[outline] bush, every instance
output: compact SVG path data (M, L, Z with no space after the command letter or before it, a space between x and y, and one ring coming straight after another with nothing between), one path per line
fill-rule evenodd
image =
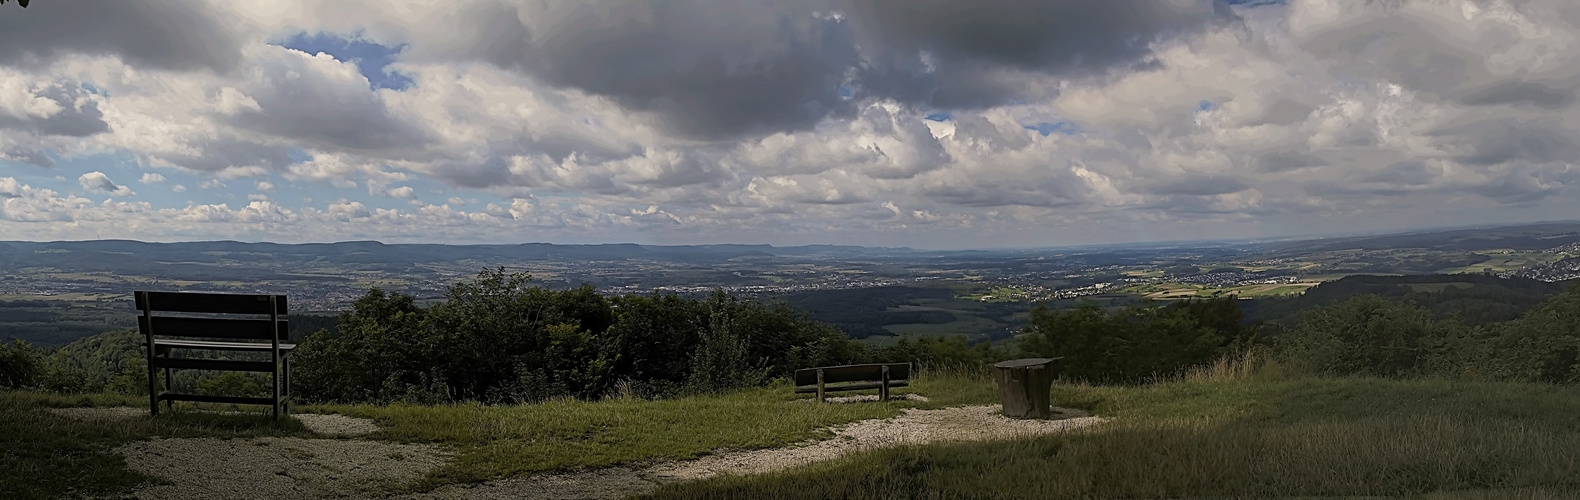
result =
M211 395L260 397L269 396L270 391L252 377L240 372L225 372L220 374L200 379L196 386L198 394Z
M31 388L38 384L41 377L43 361L42 356L28 343L18 339L14 339L8 344L0 343L0 387L11 389Z
M1161 376L1173 376L1191 367L1213 362L1223 356L1247 348L1255 339L1255 328L1244 324L1236 297L1218 299L1177 301L1161 307L1150 304L1131 305L1106 311L1092 301L1084 301L1072 309L1054 310L1040 304L1032 311L1027 328L1029 335L1020 345L1024 356L1062 357L1059 376L1096 382L1135 383Z
M1315 308L1306 312L1301 322L1291 331L1280 337L1276 345L1284 364L1316 373L1339 375L1366 375L1394 377L1420 375L1436 372L1453 363L1454 349L1469 332L1457 322L1435 320L1429 311L1414 303L1388 300L1376 295L1361 295L1332 306Z
M560 292L530 285L528 274L486 270L473 280L452 285L443 303L427 309L417 306L412 296L372 289L338 320L337 332L322 331L307 338L294 354L293 390L305 400L338 402L477 401L488 403L523 403L562 397L596 399L619 394L655 397L763 384L802 367L840 364L867 359L868 351L831 326L808 319L804 313L780 303L739 300L719 291L703 301L668 295L604 297L588 286Z

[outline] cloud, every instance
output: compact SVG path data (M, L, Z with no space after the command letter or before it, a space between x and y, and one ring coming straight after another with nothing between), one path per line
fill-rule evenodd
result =
M401 187L392 188L387 190L382 194L393 198L412 199L416 198L415 190L413 188L405 186L399 186Z
M1153 189L1154 193L1164 195L1204 196L1212 196L1239 192L1250 188L1244 183L1236 179L1210 176L1195 176L1175 182L1165 184Z
M1325 160L1313 155L1297 152L1272 152L1260 156L1256 162L1260 171L1270 173L1281 173L1308 167L1319 166L1328 164Z
M223 21L224 13L213 3L195 0L117 0L87 7L57 2L41 2L25 11L9 12L0 19L0 65L39 67L69 54L112 55L135 65L153 68L179 70L204 69L223 71L233 67L239 60L239 48L242 42L235 31Z
M109 125L105 122L97 100L87 91L63 82L41 83L21 75L7 72L0 68L0 129L8 129L46 135L84 137L109 131Z
M478 0L390 6L367 0L241 0L192 4L192 30L129 41L52 18L38 17L62 33L33 32L56 45L0 46L0 170L16 162L59 170L61 182L86 172L178 172L195 191L193 202L155 197L107 204L35 188L9 195L5 234L52 239L117 234L116 223L166 238L543 240L683 242L733 240L972 246L988 241L1004 245L1338 231L1529 218L1570 218L1580 207L1580 108L1573 103L1580 79L1580 8L1562 0L1440 0L1236 2L1165 0L1154 2L867 0L629 3ZM127 2L109 11L164 12L165 4ZM240 178L254 194L223 189ZM138 170L95 164L125 159ZM179 43L155 53L138 44Z
M165 182L166 178L162 175L157 173L144 173L139 180L140 183L145 185Z
M459 9L473 32L453 44L458 52L550 82L612 99L627 110L651 114L668 131L687 138L728 139L807 129L827 117L853 114L853 98L893 99L912 105L967 107L996 105L1026 89L1017 86L1039 75L1082 76L1145 62L1151 43L1194 32L1234 15L1206 0L1175 0L1134 5L1112 2L1001 0L968 3L941 1L842 0L786 3L758 0L741 3L593 1L516 6L482 3Z
M107 175L99 171L95 171L81 175L78 180L83 189L93 191L99 191L107 193L115 197L127 197L136 195L128 187L117 185L109 179Z
M1524 104L1546 109L1556 109L1566 107L1575 100L1575 89L1560 89L1537 82L1511 81L1502 81L1469 92L1460 99L1461 103L1474 106Z

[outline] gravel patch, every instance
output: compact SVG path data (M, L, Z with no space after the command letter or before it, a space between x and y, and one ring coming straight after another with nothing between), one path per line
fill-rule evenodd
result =
M292 416L302 423L306 428L315 433L328 436L360 436L370 434L379 430L378 426L370 419L352 417L334 414L293 414Z
M516 499L529 500L590 500L621 499L652 492L661 484L644 470L626 467L611 467L574 473L544 475L498 481L492 481L478 485L453 485L440 488L430 493L390 497L401 500L424 500L437 499L450 500L471 499L494 500Z
M798 447L727 452L703 457L698 460L665 464L653 468L650 472L661 480L698 480L725 474L755 474L776 471L820 461L833 459L855 451L906 444L1003 439L1040 435L1085 427L1105 420L1074 410L1061 410L1054 420L1013 419L999 415L1000 405L983 405L930 410L907 409L901 416L886 420L878 419L862 421L834 430L835 436L830 439L809 441Z
M234 439L185 438L139 441L118 447L114 451L124 456L130 469L163 479L171 484L150 486L133 492L137 499L262 499L378 496L389 488L408 482L445 463L450 454L435 446L386 443L356 440L280 438Z
M448 486L427 494L401 497L408 499L511 498L534 499L615 499L651 492L664 483L705 479L726 474L744 475L766 473L839 457L855 451L905 444L1014 438L1075 430L1106 421L1077 410L1057 409L1054 419L1044 420L1011 419L998 414L999 404L928 410L907 409L896 418L867 420L832 429L835 435L831 439L806 441L795 447L755 450L727 450L695 460L663 463L643 469L622 467L494 481L474 486Z
M842 404L868 402L875 402L879 401L879 396L874 394L867 395L842 396L838 397L825 397L825 402L837 404ZM909 393L905 394L890 394L890 400L906 400L922 402L930 401L930 399L919 394ZM816 397L809 399L797 399L796 402L805 403L817 403Z

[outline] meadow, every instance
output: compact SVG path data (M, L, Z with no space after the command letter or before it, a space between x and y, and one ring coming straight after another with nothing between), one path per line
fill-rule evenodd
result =
M1014 440L904 446L855 453L838 459L768 474L726 477L663 486L649 498L1151 498L1353 496L1449 498L1562 498L1580 488L1580 390L1565 385L1309 376L1273 364L1224 361L1178 377L1132 386L1105 386L1060 382L1051 389L1055 406L1083 409L1112 420L1089 430ZM828 434L827 426L898 415L903 409L996 403L993 384L982 370L923 373L909 390L932 400L833 405L801 403L786 385L654 401L617 396L601 401L558 400L526 405L324 405L303 407L302 412L343 414L373 419L384 429L366 438L394 442L439 444L456 450L454 461L414 483L394 486L397 491L426 491L447 484L699 457L714 450L779 447ZM19 498L120 494L154 479L129 472L108 447L153 436L200 437L308 436L294 421L275 424L261 417L215 415L189 411L112 421L73 421L43 410L52 407L137 405L135 398L113 395L64 396L11 391L0 396L0 416L9 423L0 434L0 496Z

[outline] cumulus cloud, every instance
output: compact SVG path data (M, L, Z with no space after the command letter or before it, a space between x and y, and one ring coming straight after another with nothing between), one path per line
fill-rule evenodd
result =
M196 176L184 185L213 191L241 178L257 190L247 206L196 204L182 207L82 204L63 194L3 186L6 198L85 225L116 218L186 224L185 234L221 234L221 222L291 238L396 235L490 239L598 238L690 241L700 236L795 242L811 238L875 244L1048 244L1070 239L1147 239L1366 229L1506 216L1557 218L1576 209L1580 136L1580 7L1562 0L1219 1L1095 2L1067 0L816 0L805 2L544 2L476 0L391 7L371 0L195 2L190 4L126 1L72 24L48 10L0 19L0 160L62 170L92 192L132 195L97 168L71 166L93 154L129 155L143 168ZM410 85L374 86L350 55L293 50L268 43L305 33L380 45ZM3 43L23 31L50 44ZM344 198L325 206L281 200Z
M128 187L115 184L106 174L98 171L94 171L81 175L78 180L83 189L93 191L98 191L110 194L115 197L124 197L136 195Z
M144 173L139 180L140 183L145 185L165 182L166 178L162 175L157 173Z
M109 131L109 125L105 122L97 100L87 91L64 82L39 82L22 74L0 68L0 128L45 135L82 137Z

